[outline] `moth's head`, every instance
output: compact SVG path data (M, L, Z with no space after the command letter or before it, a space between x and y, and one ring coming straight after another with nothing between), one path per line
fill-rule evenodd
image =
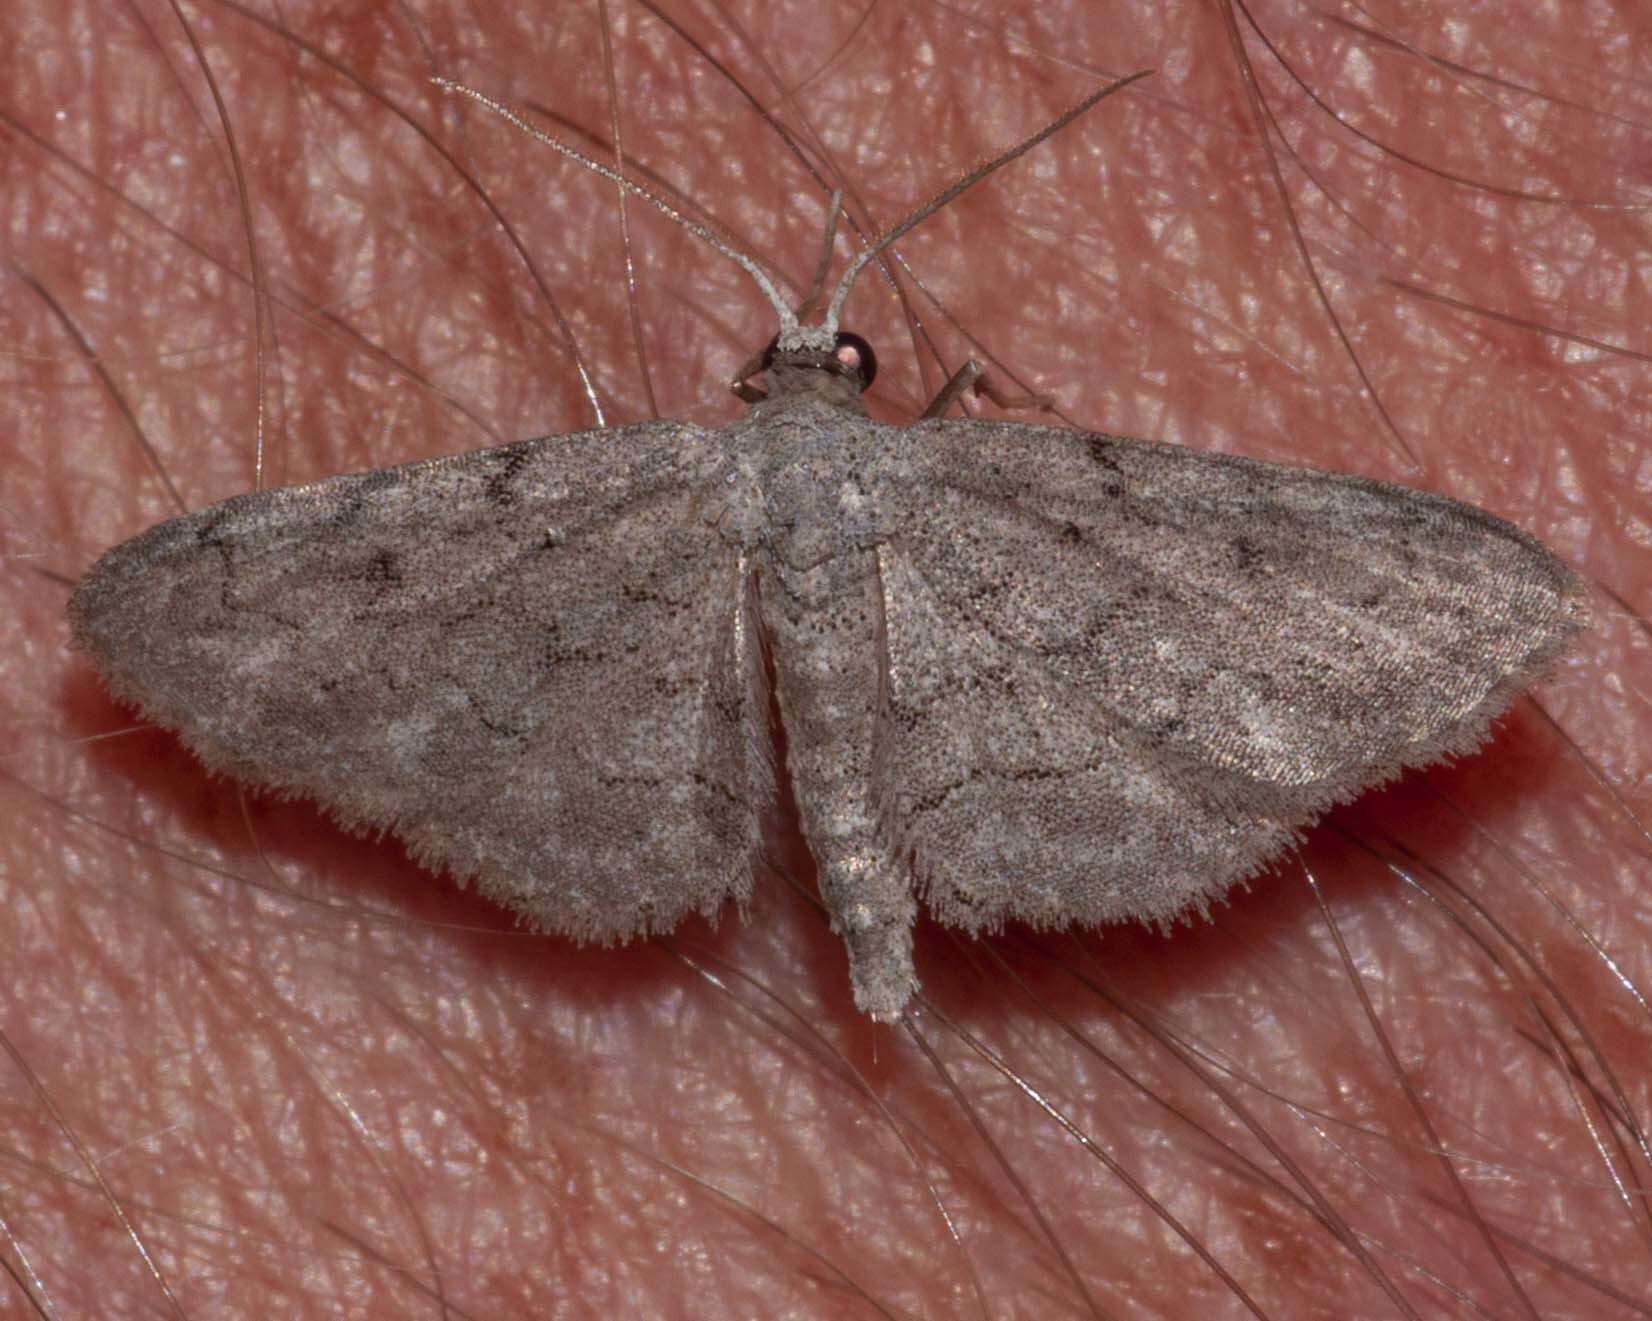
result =
M834 330L810 335L808 331L820 332L820 327L801 328L804 333L778 333L759 357L731 384L736 395L751 404L768 397L776 386L787 392L817 373L847 382L857 396L869 388L876 376L877 364L875 352L867 341L854 333ZM756 382L758 376L766 377L768 388Z

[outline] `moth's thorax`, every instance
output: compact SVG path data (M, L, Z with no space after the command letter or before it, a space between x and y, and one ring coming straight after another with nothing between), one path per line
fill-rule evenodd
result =
M841 555L871 548L890 534L889 502L884 493L898 459L900 430L868 419L854 383L826 371L777 368L770 371L771 394L731 428L730 449L738 470L730 520L746 546L766 549L781 569L808 570Z
M864 416L865 409L860 386L855 380L839 371L777 362L770 366L766 373L770 398L752 408L754 414L796 402L817 401L841 413Z

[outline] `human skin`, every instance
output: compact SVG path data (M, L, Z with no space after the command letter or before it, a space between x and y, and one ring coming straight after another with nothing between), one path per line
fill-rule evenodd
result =
M1 805L0 1246L10 1307L73 1315L995 1315L1268 1316L1635 1315L1652 1277L1652 1225L1622 1189L1650 1178L1627 1130L1649 1114L1647 808L1645 376L1640 213L1591 203L1633 203L1647 151L1644 42L1571 14L1552 28L1436 11L1407 37L1442 64L1323 19L1257 14L1307 84L1384 145L1364 146L1307 102L1251 36L1243 52L1322 193L1264 132L1220 8L1170 3L981 12L773 5L718 23L675 9L779 118L823 132L853 210L885 224L1113 75L1158 70L929 221L899 249L947 313L906 290L952 365L975 352L1002 388L1048 394L1058 422L1384 477L1475 501L1535 532L1597 583L1597 626L1476 759L1414 775L1333 815L1292 862L1189 928L959 940L926 923L916 946L926 997L908 1026L876 1027L852 1009L841 949L811 905L799 844L780 820L773 852L800 883L763 875L747 914L614 952L520 932L481 901L302 805L246 796L110 701L66 641L66 587L102 549L163 517L247 490L595 425L565 333L477 191L401 119L286 39L216 4L190 9L246 174L240 201L223 120L172 10L8 1L4 43L7 375L0 389L0 493L9 741ZM746 276L633 201L634 333L616 192L425 81L438 72L609 136L600 10L556 3L500 18L435 6L278 14L432 132L517 231L591 372L605 421L736 415L726 378L774 329ZM609 11L626 150L801 286L813 268L825 200L734 87L645 10ZM875 412L910 420L942 381L885 284L868 275L844 320L880 350ZM249 213L267 290L261 334L248 253ZM1169 1043L1212 1051L1191 1073Z

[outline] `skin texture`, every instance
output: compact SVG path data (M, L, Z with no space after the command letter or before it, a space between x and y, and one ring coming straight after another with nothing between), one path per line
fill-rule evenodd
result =
M949 311L915 303L952 362L984 351L1004 389L1042 391L1085 426L1393 478L1480 503L1540 536L1606 591L1577 654L1475 761L1417 776L1335 815L1292 867L1192 930L959 943L920 927L921 1037L866 1023L843 993L840 949L808 901L778 878L759 884L747 924L690 925L670 944L597 952L515 932L487 906L299 806L246 798L111 702L66 645L66 585L105 547L162 517L249 489L587 426L596 420L558 322L481 199L408 127L272 34L216 8L193 11L246 174L243 206L214 96L171 11L12 3L7 70L8 370L0 429L8 711L0 947L7 955L0 1251L13 1285L63 1314L540 1315L586 1311L868 1315L1643 1315L1652 1229L1620 1191L1649 1177L1617 1116L1647 1117L1646 720L1645 299L1632 271L1645 242L1633 201L1647 147L1642 36L1593 11L1544 25L1435 10L1440 29L1404 32L1436 60L1300 12L1257 16L1306 85L1381 147L1332 124L1250 35L1242 47L1311 179L1264 136L1221 8L1169 4L992 12L763 10L745 44L711 19L684 17L767 105L801 82L851 198L886 222L1107 78L1147 64L1161 72L922 227L901 250ZM425 88L436 70L608 134L600 11L561 5L493 28L469 10L362 8L339 26L300 27L460 152L556 297L610 422L736 415L721 385L771 330L746 277L662 221L631 211L635 323L615 193ZM628 153L692 191L744 244L806 284L824 204L747 105L654 18L610 16ZM910 421L946 374L909 345L898 299L868 282L845 318L880 351L874 413ZM247 208L272 300L262 333L248 283ZM1164 1044L1170 1033L1207 1051L1196 1076Z

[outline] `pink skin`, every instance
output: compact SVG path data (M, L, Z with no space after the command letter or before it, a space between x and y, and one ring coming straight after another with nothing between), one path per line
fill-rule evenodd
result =
M7 714L0 933L4 962L0 1259L63 1315L437 1315L763 1315L937 1315L1241 1315L1239 1296L1093 1155L923 1013L945 1075L904 1030L874 1027L851 1008L840 947L808 904L775 878L761 883L749 917L615 953L520 934L482 903L296 805L244 799L111 703L64 645L64 586L105 546L172 512L157 464L192 508L255 484L258 386L245 224L212 96L170 10L15 0L6 111L152 212L148 220L12 132L0 192L10 217L0 478ZM1405 445L1385 425L1306 274L1219 11L1155 2L1003 9L972 30L942 9L875 6L852 39L853 14L783 4L752 11L751 47L707 23L696 28L770 105L765 63L795 82L851 42L804 92L855 210L885 223L1109 77L1148 64L1161 70L923 226L900 250L989 354L1003 389L1044 391L1078 424L1368 473L1450 492L1518 521L1637 607L1649 600L1641 360L1537 332L1533 326L1644 352L1643 216L1522 200L1424 174L1330 126L1252 39L1245 48L1289 137L1348 213L1281 164L1331 303ZM1625 1294L1646 1297L1652 1238L1610 1187L1647 1181L1580 1082L1551 1064L1531 973L1511 957L1512 989L1461 930L1372 853L1465 887L1532 953L1605 1053L1638 1123L1652 1111L1648 1016L1531 885L1541 878L1641 987L1652 985L1652 908L1639 829L1648 728L1644 631L1603 597L1601 625L1478 760L1416 776L1337 815L1304 850L1350 962L1295 864L1194 929L956 943L930 926L917 936L925 990L1170 1211L1269 1316L1403 1316L1383 1279L1421 1316L1468 1314L1453 1290L1500 1315L1632 1315L1528 1255L1511 1234ZM593 425L561 335L492 217L425 142L339 79L227 9L191 9L235 130L266 277L282 302L266 345L265 485ZM421 81L437 70L608 134L598 10L479 20L477 8L383 6L334 29L289 8L289 20L461 152L558 297L613 423L661 413L718 422L739 408L720 384L774 329L744 275L633 203L638 335L633 339L614 191ZM1572 15L1547 30L1468 10L1456 37L1411 33L1432 55L1544 90L1531 99L1292 11L1264 20L1309 84L1390 147L1477 180L1580 200L1626 199L1649 147L1637 88L1633 37ZM737 95L644 11L626 8L614 43L628 152L692 194L767 262L806 282L825 204ZM1097 978L1240 1072L1225 1083L1371 1253L1367 1261L1241 1161L1288 1178L1216 1097L1072 972ZM913 418L945 375L915 358L888 286L868 275L844 320L879 350L878 413ZM1233 1156L1158 1107L1067 1035L1072 1028L1238 1149ZM53 296L110 374L102 381L21 270ZM952 1244L916 1170L935 1182L964 1239ZM970 350L927 309L952 364ZM857 1068L898 1123L844 1080ZM1462 301L1450 308L1389 283L1397 279ZM1619 1162L1603 1166L1583 1112Z

